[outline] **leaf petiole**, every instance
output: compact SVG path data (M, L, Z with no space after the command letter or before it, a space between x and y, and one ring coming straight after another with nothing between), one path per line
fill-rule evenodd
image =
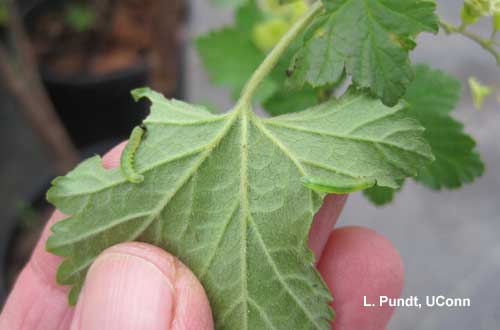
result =
M312 20L316 16L323 10L323 5L322 1L316 1L303 16L299 19L294 24L281 39L271 51L253 74L246 84L236 105L236 109L249 109L249 105L251 104L252 98L255 94L260 84L267 76L269 74L288 47L300 33Z
M459 34L475 42L492 55L493 55L498 65L500 66L500 51L494 48L494 44L493 40L486 39L471 32L466 30L464 27L458 27L451 24L442 20L438 23L442 27L446 34Z

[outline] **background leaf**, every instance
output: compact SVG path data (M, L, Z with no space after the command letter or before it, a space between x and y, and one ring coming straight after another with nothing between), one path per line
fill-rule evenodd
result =
M235 24L233 25L197 38L196 43L199 55L212 80L218 85L229 88L234 99L237 99L246 82L265 57L267 53L257 47L253 39L254 28L259 24L266 21L266 15L257 6L254 0L247 2L236 11ZM308 86L303 88L299 91L290 89L286 84L287 70L294 54L302 46L302 38L298 37L281 58L271 74L259 88L255 101L261 104L265 111L273 116L302 110L318 103L317 90Z
M425 128L424 136L429 143L436 158L434 162L428 164L420 170L416 180L434 190L460 188L463 184L472 182L484 173L484 165L476 149L476 144L473 138L464 132L463 124L452 117L451 113L460 98L461 86L458 80L441 71L431 69L423 64L415 67L416 77L408 89L404 98L408 104L408 115L418 120ZM366 190L365 195L373 202L378 205L385 204L391 201L395 192L387 189L378 188Z
M429 164L420 171L416 180L431 188L438 190L444 188L457 188L472 181L484 173L484 165L476 149L476 144L473 138L464 132L464 125L449 115L458 102L461 91L461 86L459 81L441 71L431 69L424 65L416 66L416 78L408 90L405 99L409 104L409 115L417 119L426 128L425 135L432 149L437 161Z
M215 84L229 88L232 94L233 98L237 98L249 78L264 59L266 54L259 50L253 42L251 34L254 22L261 20L261 14L253 1L252 1L238 9L236 16L236 21L235 26L222 29L197 38L196 45L200 56L205 67ZM267 78L259 88L256 98L258 102L268 99L277 89L277 85L271 78Z

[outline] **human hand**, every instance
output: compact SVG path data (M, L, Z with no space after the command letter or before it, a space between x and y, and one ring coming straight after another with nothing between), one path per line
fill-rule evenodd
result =
M209 304L203 288L191 271L177 259L159 248L143 243L125 243L109 248L100 255L89 270L86 282L76 308L71 308L67 302L67 288L56 284L55 275L61 259L45 251L45 243L50 233L49 227L66 216L56 210L51 218L30 260L20 275L0 317L0 330L143 330L213 330L213 322ZM309 237L309 244L318 261L317 267L335 298L333 305L337 315L333 330L384 330L393 312L391 307L363 307L364 295L370 301L377 301L380 295L399 297L403 283L403 271L399 254L388 241L369 229L354 227L333 229L347 197L342 195L332 195L327 197L323 206L316 216ZM103 157L103 166L110 168L119 166L119 158L125 144L121 144Z

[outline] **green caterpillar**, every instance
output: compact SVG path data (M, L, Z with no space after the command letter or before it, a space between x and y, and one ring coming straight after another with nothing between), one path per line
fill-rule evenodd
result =
M302 181L305 186L313 190L321 192L329 193L342 194L349 193L365 189L372 187L376 185L376 180L368 178L360 178L351 184L344 184L340 185L335 183L326 182L323 180L311 177L303 177Z
M144 176L138 173L134 167L135 161L135 155L139 147L144 134L146 130L146 126L141 125L134 128L132 132L128 142L122 153L120 163L120 168L123 175L127 180L133 183L140 183L144 181Z

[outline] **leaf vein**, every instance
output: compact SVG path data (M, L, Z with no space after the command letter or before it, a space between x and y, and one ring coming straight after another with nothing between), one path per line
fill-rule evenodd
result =
M349 136L331 133L331 132L317 130L307 129L302 127L292 126L287 125L282 123L274 122L268 122L272 125L278 127L286 128L286 129L299 131L311 134L323 135L346 140L351 140L365 143L386 145L408 152L419 156L424 158L429 159L428 155L404 147L387 141L379 140L371 140L363 138L356 136Z
M262 249L267 260L272 269L275 274L277 279L282 286L295 303L304 314L309 321L318 329L322 329L322 327L306 307L301 301L294 293L289 287L284 279L272 257L267 251L267 247L264 241L257 225L250 216L249 218L249 222L253 227L255 231L255 235L259 244L261 245Z
M216 255L221 243L223 238L226 233L233 218L237 210L239 209L240 203L235 203L235 205L232 210L228 218L228 219L224 224L224 226L220 234L217 239L215 246L211 255L209 256L207 264L204 267L199 273L198 277L202 282L210 267L215 259Z

